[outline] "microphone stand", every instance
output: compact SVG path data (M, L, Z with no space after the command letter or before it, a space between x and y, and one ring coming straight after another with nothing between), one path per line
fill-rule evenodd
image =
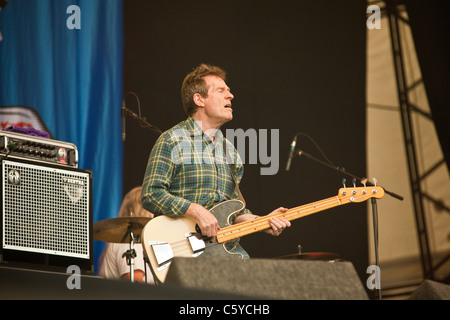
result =
M145 117L141 117L129 109L125 107L122 107L122 113L123 111L125 115L129 115L133 118L146 125L144 126L147 127L151 129L153 131L159 134L162 134L162 130L157 127L152 125L146 121Z
M332 165L316 158L305 152L299 149L296 153L299 157L303 156L318 163L328 167L353 178L359 181L363 181L361 180L363 179L351 173L346 171L345 168L341 167L335 167ZM391 191L389 191L383 187L385 193L390 195L395 198L401 200L405 199L403 197ZM368 181L367 185L375 186L377 186L369 181Z
M373 223L374 237L375 262L375 264L377 268L375 271L375 288L378 292L378 299L380 300L382 299L381 294L381 275L377 273L379 272L378 266L379 268L378 245L378 216L377 203L375 198L371 198L372 208ZM377 288L377 284L379 284L380 288Z
M134 247L135 238L131 227L131 222L129 226L128 225L128 230L124 237L124 239L128 233L130 236L130 249L123 253L122 258L126 257L127 264L130 266L130 280L133 284L134 280L134 260L136 257L136 253Z
M375 279L376 285L375 287L378 291L378 299L381 300L381 279L381 275L377 274L379 269L378 244L378 214L377 203L375 198L371 198L372 208L373 221L374 235L375 259L377 270L375 270ZM364 185L366 185L366 180L368 179L363 179L351 173L346 171L345 168L340 167L336 167L328 163L316 158L309 154L301 150L297 150L296 154L300 157L303 156L308 159L312 160L320 164L335 170L336 171L344 174L353 178L353 183L357 181L364 181ZM387 194L402 201L405 198L391 191L389 191L382 187ZM368 181L368 185L376 186L376 179L374 179L374 184ZM377 284L380 279L380 287L377 289ZM345 178L343 181L345 185Z

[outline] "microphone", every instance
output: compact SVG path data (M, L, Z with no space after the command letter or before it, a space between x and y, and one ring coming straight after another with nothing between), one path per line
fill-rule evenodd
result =
M295 135L292 141L289 154L287 163L286 167L286 171L289 171L290 169L292 159L294 156L294 154L296 146L297 139L297 135Z
M125 141L126 137L126 114L125 101L123 101L121 109L122 128L121 134L122 138L122 141Z

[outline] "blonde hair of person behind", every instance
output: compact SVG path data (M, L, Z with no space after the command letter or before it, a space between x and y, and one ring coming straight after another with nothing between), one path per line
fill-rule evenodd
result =
M125 195L119 212L119 217L126 217L130 216L135 217L146 217L153 218L154 215L150 212L146 210L142 207L141 200L141 195L142 187L140 186L132 189Z

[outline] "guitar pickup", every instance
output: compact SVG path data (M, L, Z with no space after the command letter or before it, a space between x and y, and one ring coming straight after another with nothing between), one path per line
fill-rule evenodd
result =
M197 256L201 254L205 249L205 242L197 237L197 234L187 234L186 237L188 238L191 248L193 252L193 256Z
M162 269L169 265L174 256L172 249L169 243L161 242L151 242L149 243L153 251L154 255L159 267Z

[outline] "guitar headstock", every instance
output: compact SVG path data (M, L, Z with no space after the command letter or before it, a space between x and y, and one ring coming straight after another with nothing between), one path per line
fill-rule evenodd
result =
M375 198L379 199L384 197L385 193L383 188L378 186L366 186L366 181L368 180L363 180L364 186L362 187L355 187L355 179L353 182L354 187L345 187L345 178L343 181L344 187L339 189L338 197L341 201L356 202L363 202L371 198Z

